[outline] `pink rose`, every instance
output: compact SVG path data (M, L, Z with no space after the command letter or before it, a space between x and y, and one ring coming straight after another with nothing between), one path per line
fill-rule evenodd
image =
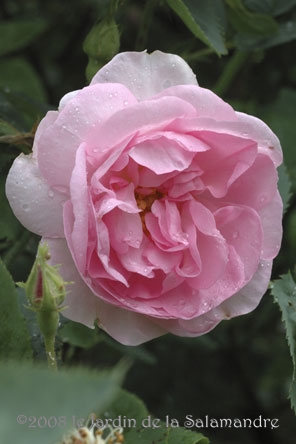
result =
M32 155L18 157L11 168L7 181L7 195L16 216L28 229L42 236L49 245L53 264L60 264L64 280L76 282L69 287L64 314L69 318L91 327L96 319L104 330L123 344L136 345L168 332L183 336L196 336L208 332L222 320L250 312L257 306L269 283L273 259L279 251L282 232L282 203L277 188L277 167L282 161L281 147L274 133L259 119L236 111L210 91L199 87L190 68L180 57L157 51L149 55L145 52L119 54L96 74L90 85L79 91L68 93L61 101L59 111L50 111L41 122L37 131Z

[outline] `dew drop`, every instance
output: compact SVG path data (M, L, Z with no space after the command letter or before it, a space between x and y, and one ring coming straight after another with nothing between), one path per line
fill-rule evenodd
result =
M232 237L233 239L237 239L239 236L238 232L236 231L235 230L232 234Z
M265 202L267 198L265 194L262 194L259 198L260 203L264 203Z
M123 102L124 106L128 106L128 103L130 103L126 100Z
M165 89L170 87L171 85L171 80L168 79L164 81L163 84L163 88L165 88Z
M48 191L48 196L51 198L55 197L54 196L54 192L51 190Z
M22 207L24 211L29 211L29 205L27 204L23 204Z

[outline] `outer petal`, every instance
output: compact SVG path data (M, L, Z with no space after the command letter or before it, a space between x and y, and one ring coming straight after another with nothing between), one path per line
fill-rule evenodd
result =
M271 261L261 260L258 268L251 281L245 286L241 290L208 314L211 319L215 318L225 319L230 319L230 318L248 313L254 310L258 305L262 297L266 292L270 280L272 265Z
M9 172L6 183L6 191L7 197L15 215L26 228L35 233L42 236L53 237L64 237L63 220L62 214L63 212L63 203L70 197L55 190L51 189L49 185L41 175L35 159L30 155L26 156L22 154L15 159L15 160Z
M265 123L258 118L241 113L236 112L237 119L233 121L217 120L213 118L201 118L189 120L190 119L179 119L173 123L175 131L190 133L196 133L200 131L209 131L242 137L243 138L252 140L258 143L258 152L266 155L271 158L276 166L280 165L282 161L282 151L280 143L277 137Z
M263 261L259 265L258 269L253 278L244 288L230 298L211 310L193 319L159 320L157 322L158 324L172 333L179 336L195 337L206 333L213 329L220 321L251 312L256 308L265 292L267 289L270 277L272 264L271 262Z
M66 101L53 125L45 128L38 141L38 161L39 167L43 175L51 185L58 187L68 187L72 171L74 167L76 151L80 144L85 141L89 134L102 125L111 115L127 106L136 102L134 97L123 85L115 84L107 85L93 85L85 88L75 94L75 96Z
M179 84L161 92L157 97L170 96L178 97L193 105L197 112L197 117L212 118L216 120L231 121L236 121L237 119L236 113L230 105L225 102L213 92L207 89L194 85L189 85Z
M268 260L273 259L278 253L281 245L282 233L283 230L282 225L283 203L278 191L275 196L271 203L267 206L260 210L258 214L261 218L261 223L262 223L264 239L263 242L263 246L261 254L261 258Z
M126 310L125 310L104 302L96 296L92 292L80 277L67 246L65 240L42 239L48 243L51 256L50 263L54 265L61 264L60 271L65 281L70 281L75 283L67 287L68 291L64 305L68 307L63 312L64 316L74 321L82 323L93 328L95 320L99 319L99 326L109 333L115 339L125 345L137 345L167 333L164 329L154 324L153 320L145 316Z
M160 51L156 51L151 54L145 52L126 52L117 55L95 75L90 84L103 83L122 83L129 88L138 100L142 100L152 96L171 86L183 84L190 84L197 85L196 77L191 69L183 59L176 55L170 54L166 54Z
M245 132L245 136L253 139L258 142L259 146L259 152L262 152L268 155L274 162L275 166L279 166L282 162L283 158L281 146L278 138L266 124L261 120L253 116L244 113L236 112L241 128L241 132Z

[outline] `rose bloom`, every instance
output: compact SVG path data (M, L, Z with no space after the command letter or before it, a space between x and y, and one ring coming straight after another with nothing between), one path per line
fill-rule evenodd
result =
M267 288L271 273L272 261L279 251L282 233L282 202L277 189L277 166L283 161L279 140L261 120L234 110L212 92L199 86L191 69L180 57L157 51L151 54L131 52L119 54L95 75L90 85L63 97L58 111L49 111L37 129L32 155L19 155L14 162L7 179L7 196L15 214L25 227L41 236L49 244L52 264L61 264L61 274L66 281L75 281L68 288L66 317L92 327L96 320L102 328L122 344L136 345L169 332L176 335L194 337L208 332L222 320L247 313L256 307Z

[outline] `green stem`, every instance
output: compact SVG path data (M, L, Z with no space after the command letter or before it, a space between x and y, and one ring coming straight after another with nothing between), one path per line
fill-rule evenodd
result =
M249 52L243 52L236 50L232 56L229 60L222 74L218 80L214 88L215 93L220 96L224 96L232 84L234 79L242 67L249 55Z
M48 368L54 371L56 371L58 370L57 365L55 349L55 337L51 338L44 338L44 341L46 353L47 358Z
M141 51L139 50L147 49L148 31L149 33L150 24L152 20L155 7L156 6L158 2L155 0L147 0L140 25L139 30L137 37L136 44L136 50Z
M190 62L191 61L192 62L200 59L204 57L209 55L216 54L216 51L213 49L208 47L191 53L185 53L181 54L181 57ZM225 45L227 49L231 49L235 46L233 44L229 43Z
M56 311L41 311L37 312L37 319L39 327L44 339L45 349L47 358L48 368L54 371L57 371L57 365L55 349L55 338L59 322L59 313L56 309Z

